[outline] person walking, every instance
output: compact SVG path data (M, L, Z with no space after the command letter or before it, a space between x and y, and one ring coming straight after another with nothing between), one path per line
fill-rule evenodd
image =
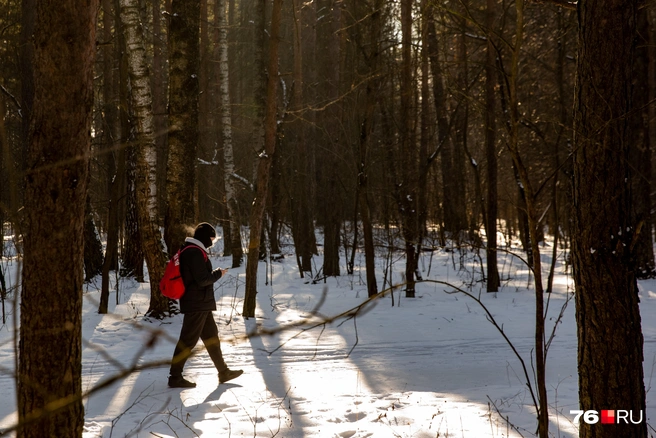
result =
M212 263L207 256L208 250L213 244L216 234L214 227L208 223L204 222L197 225L194 231L193 237L187 237L180 253L180 272L185 288L185 293L180 299L180 311L183 315L183 322L179 338L175 348L171 364L168 386L174 388L194 388L196 384L185 379L182 375L185 364L198 340L202 340L218 372L219 383L224 383L241 375L243 370L230 370L223 358L218 335L218 329L212 313L216 308L213 284L228 271L220 268L213 269Z

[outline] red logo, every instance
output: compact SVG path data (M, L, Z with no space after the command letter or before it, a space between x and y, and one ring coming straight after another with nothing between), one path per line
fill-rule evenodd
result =
M604 424L615 424L615 410L601 410L601 423Z

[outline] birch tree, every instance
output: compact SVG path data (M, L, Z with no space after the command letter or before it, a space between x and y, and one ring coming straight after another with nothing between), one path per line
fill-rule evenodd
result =
M137 215L141 244L148 269L151 291L150 303L147 315L157 318L165 316L168 311L168 300L160 294L158 286L163 274L167 259L162 247L158 222L156 188L156 151L152 107L152 99L149 70L146 60L143 32L143 26L140 19L138 0L120 0L120 16L125 36L130 86L130 98L132 109L132 122L136 132L134 140L136 168L135 186L137 202Z
M221 112L221 119L220 123L223 143L224 167L224 180L226 196L226 203L229 217L228 221L230 229L230 242L225 242L226 245L230 245L232 257L232 268L241 266L243 255L240 228L241 220L238 207L237 188L235 178L235 170L232 133L232 116L230 94L229 59L228 34L228 24L225 0L216 0L218 15L218 43L217 47L219 64L219 88Z

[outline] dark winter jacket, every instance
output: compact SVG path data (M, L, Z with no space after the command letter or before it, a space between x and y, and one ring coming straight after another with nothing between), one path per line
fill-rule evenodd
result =
M180 299L180 309L181 313L185 313L201 311L211 311L216 310L216 304L213 285L222 275L220 268L213 269L211 261L202 254L206 251L202 243L194 239L187 239L182 248L192 245L196 247L186 249L180 254L180 270L182 279L185 286L185 293Z

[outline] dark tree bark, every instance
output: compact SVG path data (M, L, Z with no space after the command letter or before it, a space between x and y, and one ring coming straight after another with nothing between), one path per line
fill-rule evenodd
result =
M303 92L304 88L303 65L302 34L303 23L300 0L292 0L294 24L293 32L294 40L293 80L291 110L293 118L289 126L291 145L295 151L292 156L292 162L294 167L291 190L292 199L291 212L292 216L294 240L297 253L301 261L301 271L306 272L312 272L312 257L316 252L316 244L314 233L313 217L310 206L310 182L308 143L305 132L305 114L303 110L304 100Z
M9 173L5 168L5 161L9 164L10 160L5 157L10 157L4 118L0 118L0 183L4 187L9 187ZM5 190L0 190L0 261L4 256L4 225L9 212L13 206L9 206L9 204ZM6 105L4 95L0 94L0 111L6 112ZM4 290L0 291L3 305L4 303ZM0 275L2 275L2 271L0 268ZM4 277L0 279L4 282Z
M552 156L554 172L551 191L551 219L550 230L553 235L552 260L549 271L547 283L547 293L552 291L556 265L561 229L567 227L561 221L559 191L559 178L561 171L561 164L560 156L561 144L565 138L570 133L567 129L569 124L570 116L568 101L565 90L565 77L566 43L564 34L565 30L564 10L559 8L557 12L557 26L559 37L557 41L557 57L555 73L555 77L558 88L559 121L558 134L556 140L553 144L553 149Z
M486 20L487 38L485 73L485 152L487 163L487 181L486 217L485 226L487 238L486 260L487 264L487 292L497 292L500 284L497 262L497 230L498 198L497 153L495 125L495 63L496 53L493 41L496 5L496 0L487 0Z
M144 256L141 244L141 238L138 224L136 188L135 182L136 178L136 164L135 166L136 154L134 146L130 141L126 153L127 157L126 176L126 211L124 229L125 238L122 253L122 263L121 276L134 276L138 282L144 282Z
M414 105L414 84L412 46L412 0L401 0L401 31L402 35L401 54L400 95L400 116L399 149L397 158L400 168L400 174L395 183L395 194L405 248L406 258L405 276L406 286L406 297L415 298L415 287L419 253L418 249L421 244L421 231L425 225L419 223L418 195L420 190L419 183L419 158L414 135L416 109Z
M468 49L467 45L468 33L467 20L462 17L459 21L459 32L457 36L457 54L456 60L459 68L456 83L458 90L456 97L457 104L453 124L455 132L452 137L453 145L451 177L458 182L452 189L453 200L446 200L452 203L453 221L453 230L458 232L457 241L460 242L460 232L469 229L469 225L467 213L467 206L469 202L467 195L468 182L466 176L466 152L468 147L469 125L469 109L470 101L469 96ZM466 0L461 0L466 6Z
M198 80L199 85L198 108L198 142L197 155L199 159L199 164L197 170L197 205L198 217L201 222L210 217L213 221L217 216L212 208L217 191L212 185L212 177L218 173L213 165L204 164L204 162L214 162L216 158L213 153L217 148L218 141L216 134L214 110L218 105L218 100L211 87L211 83L214 78L212 66L213 53L210 45L209 0L200 0L199 35L199 57ZM211 24L218 23L218 18Z
M19 57L19 61L21 77L21 111L23 115L21 127L21 143L23 152L27 150L29 141L29 126L34 96L34 73L33 68L34 46L34 42L32 38L34 32L35 20L36 0L25 0L21 2L21 24L20 45L21 49ZM22 162L18 169L25 169L24 158L20 157ZM24 156L27 154L20 154Z
M322 162L322 166L317 166L317 175L318 187L317 193L318 203L318 213L317 217L324 232L324 260L322 268L324 276L340 276L340 234L344 212L342 191L339 182L339 169L338 157L341 152L342 133L340 124L341 118L339 105L330 105L317 115L317 122L323 129L325 133L320 140L320 148L318 159ZM324 102L332 102L337 100L340 92L340 69L335 67L335 61L340 58L338 32L340 26L338 5L332 0L318 0L317 9L325 12L317 22L316 29L317 54L316 59L319 70L323 73L323 80L318 88L319 98ZM321 57L321 53L330 55Z
M22 277L20 336L18 375L18 437L81 436L84 423L84 411L81 396L83 257L84 213L88 182L88 159L91 148L90 132L93 97L93 69L96 50L95 41L97 1L60 0L56 2L39 1L35 4L34 49L34 104L30 119L29 141L24 214L24 253Z
M89 281L97 275L101 273L102 267L104 261L102 249L102 245L92 213L91 206L90 197L87 197L85 210L84 233L84 261L85 281Z
M259 261L259 251L269 184L271 164L276 149L277 117L278 57L278 52L280 40L280 25L282 4L283 0L273 0L267 68L266 104L265 116L263 120L264 134L264 147L258 156L256 180L257 186L250 217L250 236L248 250L246 270L246 281L243 314L245 318L255 317L257 286L257 273Z
M638 0L612 0L592 1L582 0L578 3L578 29L579 41L576 96L574 123L574 215L572 241L572 256L576 289L576 314L578 329L578 360L580 409L587 410L616 406L636 412L645 410L645 394L643 370L643 343L634 258L636 231L631 215L631 199L629 187L632 170L629 165L630 139L630 122ZM579 426L580 437L647 438L647 421L637 424L617 424L611 427L601 427L581 422Z
M437 35L434 17L436 12L435 5L431 2L426 6L426 27L425 32L426 50L430 63L430 69L432 81L433 98L437 120L437 146L441 154L442 183L443 189L444 229L457 240L459 231L467 229L464 195L465 184L463 171L456 148L456 138L451 135L448 115L446 91L444 85L444 74L440 60ZM462 97L466 92L466 72L460 74L458 85L459 114L458 121L464 121L466 99ZM464 37L459 37L459 52L464 43ZM466 63L463 62L462 70L466 69Z
M200 0L172 0L169 29L169 112L168 153L166 190L167 204L165 224L165 240L169 254L178 250L188 233L187 227L197 223L196 206L196 192L197 154L199 137L198 132L199 75L200 65L199 56L200 52L199 43Z
M273 159L271 173L271 187L269 197L270 206L269 209L269 223L268 231L270 250L272 256L277 257L281 257L281 249L279 236L283 215L282 209L284 201L283 195L281 192L283 170L280 163L281 159L281 152L279 149Z
M110 270L118 270L119 222L119 205L120 190L124 176L125 148L121 147L120 140L120 128L118 115L117 96L118 75L114 74L114 66L117 65L115 54L120 54L120 44L117 37L112 45L108 44L102 49L103 59L103 92L104 106L103 135L105 146L108 150L106 161L108 180L109 204L107 210L107 239L104 262L102 268L101 295L99 304L98 313L107 314L109 305L109 282ZM116 12L111 0L102 0L103 16L103 39L111 42L113 37L112 28L118 35L119 29L115 24Z
M366 61L370 78L367 84L365 94L364 117L360 125L360 133L359 150L357 156L358 202L360 218L362 222L364 242L367 289L368 297L375 296L378 292L375 268L375 248L373 234L373 226L371 214L368 175L370 158L372 154L372 137L374 130L374 121L376 102L379 97L381 80L379 78L380 49L383 15L382 9L383 1L379 0L374 3L374 10L370 17L371 23L369 42L369 51L366 56ZM354 236L353 249L357 246L357 238ZM353 225L357 229L357 223Z
M338 184L336 178L330 178L325 186L322 187L322 194L330 195L326 197L326 204L336 208L328 209L323 217L324 245L324 261L322 269L325 276L340 276L340 264L339 260L340 254L341 230L343 209L340 193L340 189ZM336 163L330 162L324 169L324 177L337 174L338 170ZM331 204L327 199L336 199L335 204Z
M651 141L649 125L649 93L644 92L644 85L649 83L649 58L650 34L648 15L648 10L646 6L639 8L637 27L637 39L634 88L634 106L636 110L631 119L632 126L629 132L632 137L630 143L637 146L630 151L630 159L635 172L632 181L633 211L635 217L633 221L636 225L637 238L636 245L636 274L638 278L652 278L656 276L652 233L651 194L652 168L652 158Z

